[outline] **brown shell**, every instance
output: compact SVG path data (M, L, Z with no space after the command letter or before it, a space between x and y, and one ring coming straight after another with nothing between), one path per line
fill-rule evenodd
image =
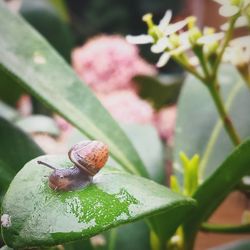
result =
M74 145L70 150L68 154L70 159L75 165L83 170L88 172L88 173L93 176L106 164L109 155L108 146L102 142L98 141L89 141L85 140L87 141L82 141Z

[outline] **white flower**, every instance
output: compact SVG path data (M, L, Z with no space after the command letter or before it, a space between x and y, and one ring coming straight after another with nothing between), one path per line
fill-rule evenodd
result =
M161 67L165 66L171 57L172 56L177 56L182 53L190 49L192 45L191 44L188 37L188 32L183 32L177 36L178 40L178 46L176 47L175 48L168 37L167 41L165 38L165 41L159 41L159 43L162 42L162 44L165 44L165 46L158 44L158 47L155 46L157 45L152 46L151 49L155 53L159 53L164 52L160 57L156 65L157 67ZM165 51L166 48L170 49L168 50L170 51Z
M175 23L174 24L170 24L170 23L172 16L172 12L171 10L167 10L165 14L161 20L158 25L154 25L152 21L152 15L150 14L146 14L143 18L144 21L148 23L149 29L153 28L157 29L158 32L161 37L157 37L160 39L168 36L180 30L187 24L187 20L186 19ZM127 41L133 44L143 44L154 43L154 39L151 35L147 34L141 34L143 35L134 36L130 35L126 36Z
M236 21L234 27L235 28L239 28L243 27L248 26L248 20L246 16L240 16ZM223 25L222 24L220 28L222 29L220 30L226 31L229 27L229 23L227 22L225 23Z
M247 7L250 3L250 0L213 0L216 2L220 4L222 6L219 9L220 16L221 15L225 17L229 17L233 16L238 13L243 9Z
M160 39L156 44L151 47L152 52L157 53L159 53L164 52L159 59L160 60L156 63L157 67L162 67L168 62L172 55L173 56L177 56L182 53L189 50L192 46L191 41L190 43L189 31L181 33L177 36L178 40L178 46L174 48L170 40L172 38L167 38L167 37ZM207 51L209 46L213 43L214 43L224 38L224 32L214 33L212 33L210 28L206 28L205 27L204 32L205 35L201 37L197 40L197 44L203 45L204 50ZM194 60L195 56L193 56L191 61L189 62L193 65L197 65L197 58L195 59ZM168 51L164 50L168 49Z
M250 62L250 35L246 36L244 36L231 40L229 46L225 51L223 58L223 61L227 62L231 62L234 65L239 66L247 64L247 66Z
M153 43L154 41L152 37L149 35L144 34L136 36L128 35L127 34L126 39L129 43L134 44L144 44Z
M163 52L166 48L170 48L171 44L169 41L169 38L168 37L164 37L160 39L153 45L152 44L151 51L154 53L159 53Z
M165 66L169 60L171 56L170 52L164 52L160 57L156 65L156 66L160 68L161 67Z
M224 32L220 32L218 33L208 34L201 37L197 40L197 43L202 45L206 45L207 44L216 42L224 38L224 34L225 36Z

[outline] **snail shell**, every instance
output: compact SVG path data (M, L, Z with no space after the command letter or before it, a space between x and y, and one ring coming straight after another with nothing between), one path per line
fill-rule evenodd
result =
M93 176L98 173L101 168L105 165L108 159L109 153L108 146L102 142L93 140L95 141L83 141L76 144L70 149L68 155L70 159L76 166L84 171L86 171L89 175Z
M94 175L104 166L107 161L109 154L107 145L99 141L82 141L75 145L71 148L68 154L70 159L75 165L70 168L61 169L55 167L50 164L40 160L36 162L52 169L53 169L53 173L49 177L49 187L54 190L59 191L69 191L74 190L85 187L90 184L92 180Z

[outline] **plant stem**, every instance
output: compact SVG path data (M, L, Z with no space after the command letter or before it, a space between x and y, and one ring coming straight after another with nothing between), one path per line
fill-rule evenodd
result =
M250 224L236 225L219 225L207 223L203 223L201 227L201 230L205 232L223 233L224 234L236 234L249 233L250 229Z
M198 73L196 69L192 67L192 66L185 63L180 59L178 57L174 56L173 59L180 65L188 72L193 75L198 79L203 82L206 80Z
M239 145L241 141L239 136L235 128L232 123L231 119L227 113L227 112L224 105L219 91L219 87L217 83L215 82L214 84L210 84L209 83L208 88L213 99L219 114L223 122L225 128L231 140L235 146Z
M231 19L229 23L229 27L226 33L225 38L220 51L219 52L218 56L215 62L213 69L213 77L215 80L218 72L218 69L222 59L224 53L226 48L228 45L233 35L233 32L236 20L237 20L240 15L241 14L238 14L231 18Z

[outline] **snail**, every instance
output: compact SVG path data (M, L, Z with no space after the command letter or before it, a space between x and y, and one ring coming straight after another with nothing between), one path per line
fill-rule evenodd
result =
M104 166L108 159L109 154L108 150L108 146L102 142L98 141L81 141L73 146L68 153L69 158L74 165L73 167L64 169L59 169L41 160L37 161L37 163L48 167L54 170L52 174L49 177L49 187L54 190L63 191L69 191L81 188L92 182L93 176L97 174L102 167Z

